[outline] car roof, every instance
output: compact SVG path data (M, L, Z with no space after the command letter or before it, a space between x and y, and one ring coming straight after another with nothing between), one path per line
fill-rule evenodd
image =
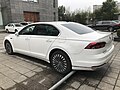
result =
M107 21L97 21L100 22L116 22L114 20L110 20L112 21L109 20Z
M57 21L55 22L41 22L31 23L34 24L66 24L71 22L61 21Z

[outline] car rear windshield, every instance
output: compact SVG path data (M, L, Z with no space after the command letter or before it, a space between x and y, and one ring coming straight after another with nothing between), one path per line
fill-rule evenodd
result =
M70 23L66 24L62 24L63 26L77 33L78 34L85 34L89 33L94 32L94 30L84 25L79 24L75 23Z

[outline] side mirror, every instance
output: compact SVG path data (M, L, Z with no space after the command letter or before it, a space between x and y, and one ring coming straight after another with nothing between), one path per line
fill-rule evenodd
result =
M17 32L14 34L17 36L19 36L19 33Z

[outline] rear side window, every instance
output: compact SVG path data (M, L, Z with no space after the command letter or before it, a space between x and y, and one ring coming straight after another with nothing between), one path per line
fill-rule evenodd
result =
M108 21L104 22L106 21L102 22L102 24L110 24L110 22L106 22Z
M85 34L89 33L94 32L94 30L86 26L80 24L74 23L70 23L66 24L62 24L63 26L77 33L78 34Z
M49 36L58 36L59 32L54 26L45 24L41 24L39 25L40 24L36 25L35 29L36 33L36 35L40 35Z

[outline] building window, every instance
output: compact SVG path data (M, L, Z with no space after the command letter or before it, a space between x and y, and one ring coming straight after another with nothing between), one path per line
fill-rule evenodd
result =
M24 1L34 2L38 2L38 0L21 0Z
M53 6L55 9L55 0L53 0Z
M54 11L53 15L54 13L54 21L56 21L56 13Z

